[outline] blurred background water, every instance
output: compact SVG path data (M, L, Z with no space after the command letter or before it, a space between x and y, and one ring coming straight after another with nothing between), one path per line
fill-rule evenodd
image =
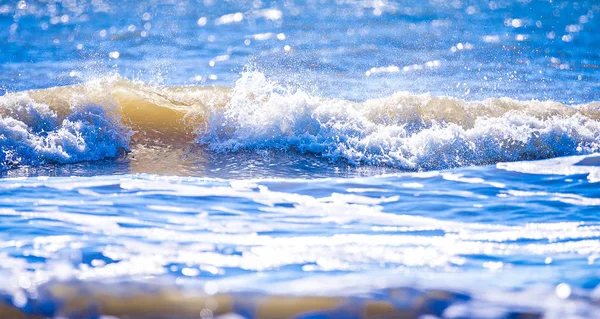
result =
M0 6L2 81L4 88L11 91L70 84L113 71L123 76L163 84L209 84L232 85L241 70L250 63L267 73L269 78L304 86L322 95L362 100L402 91L475 99L491 97L507 97L580 103L598 100L598 4L593 1L366 1L280 1L99 1L6 1Z

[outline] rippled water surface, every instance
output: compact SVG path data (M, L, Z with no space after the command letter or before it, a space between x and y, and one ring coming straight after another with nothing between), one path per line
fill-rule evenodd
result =
M462 1L458 0L400 1L202 1L25 0L0 2L0 318L40 317L73 318L166 318L600 318L600 22L600 5L595 1Z

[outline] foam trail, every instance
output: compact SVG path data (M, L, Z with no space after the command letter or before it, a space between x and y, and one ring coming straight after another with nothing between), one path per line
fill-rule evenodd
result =
M0 97L0 124L1 136L0 170L20 165L38 165L46 163L64 163L115 157L122 151L135 150L138 145L159 145L174 147L195 140L213 151L222 152L269 149L290 150L314 154L336 161L341 160L356 165L383 165L406 170L429 170L586 154L600 151L600 102L571 106L551 101L518 101L507 98L467 101L449 97L436 97L399 92L387 97L359 102L313 96L303 91L290 89L269 81L259 72L244 72L233 88L187 86L173 87L157 87L117 77L103 78L79 85L10 94Z

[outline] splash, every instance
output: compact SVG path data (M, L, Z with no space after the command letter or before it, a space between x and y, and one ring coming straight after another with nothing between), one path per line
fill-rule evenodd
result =
M225 108L211 114L207 135L199 136L199 141L218 151L236 151L244 149L275 149L295 150L305 153L314 153L333 160L345 160L355 165L385 165L408 170L429 170L523 160L529 160L595 152L600 148L600 103L570 106L552 101L536 101L522 102L506 98L470 102L448 97L436 97L399 92L384 98L367 100L361 103L316 97L299 90L293 91L268 81L262 73L250 72L242 75L234 87L231 99Z
M71 163L117 157L139 145L151 145L191 141L195 133L194 127L201 127L205 117L201 113L206 110L206 104L213 99L226 97L226 94L216 94L221 88L181 87L159 88L117 77L108 77L78 85L9 94L0 97L0 170L5 170L16 166L31 165L36 166L51 163Z
M108 115L106 109L97 105L83 105L66 116L60 117L46 105L37 103L28 99L17 98L10 101L16 103L4 104L2 111L5 115L0 118L0 170L5 170L20 165L40 165L46 163L69 163L93 160L116 156L129 148L130 131Z
M256 151L273 149L314 154L333 161L345 161L353 165L377 165L409 170L430 170L587 154L600 151L600 102L571 106L552 101L518 101L507 98L467 101L449 97L437 97L399 92L387 97L359 102L315 96L301 90L288 88L270 81L260 72L244 72L233 88L188 86L158 87L118 77L103 78L80 85L9 94L0 98L1 169L22 165L38 165L46 163L66 163L114 157L139 145L165 145L172 147L194 141L216 152Z

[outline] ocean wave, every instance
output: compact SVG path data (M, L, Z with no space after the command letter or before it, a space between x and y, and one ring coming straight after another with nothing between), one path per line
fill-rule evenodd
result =
M214 150L234 151L242 149L294 149L304 152L316 153L334 160L344 159L353 164L385 165L410 170L429 170L521 160L538 159L594 152L600 148L600 103L570 106L551 101L541 102L537 101L521 102L506 98L470 102L448 97L436 97L399 92L385 98L373 99L360 103L337 99L328 99L312 96L302 91L291 91L267 80L262 73L245 73L237 82L227 107L211 114L207 134L198 139Z
M104 78L79 85L10 94L0 97L1 169L17 165L36 165L50 162L63 163L117 156L120 150L130 151L135 144L196 142L214 151L228 152L276 149L310 153L335 161L346 161L353 165L380 165L409 170L430 170L586 154L600 151L600 102L571 106L552 101L518 101L507 98L467 101L449 97L437 97L399 92L387 97L357 102L340 99L318 97L298 89L286 87L270 81L261 72L244 72L233 88L188 86L158 87L118 77Z
M193 127L201 123L191 123L189 119L202 119L201 110L207 110L203 103L219 96L215 94L205 93L220 90L213 88L188 87L184 88L155 88L140 82L130 81L117 76L112 76L77 85L14 93L0 96L0 171L22 165L36 166L51 163L71 163L117 157L124 152L129 152L137 144L155 144L160 141L193 140L188 136L194 136Z
M109 115L106 108L99 105L86 104L61 117L47 105L38 103L23 95L5 97L1 103L0 132L0 171L21 165L38 165L46 163L71 163L83 161L96 160L108 157L115 157L123 151L129 150L130 130L121 124L119 120Z

